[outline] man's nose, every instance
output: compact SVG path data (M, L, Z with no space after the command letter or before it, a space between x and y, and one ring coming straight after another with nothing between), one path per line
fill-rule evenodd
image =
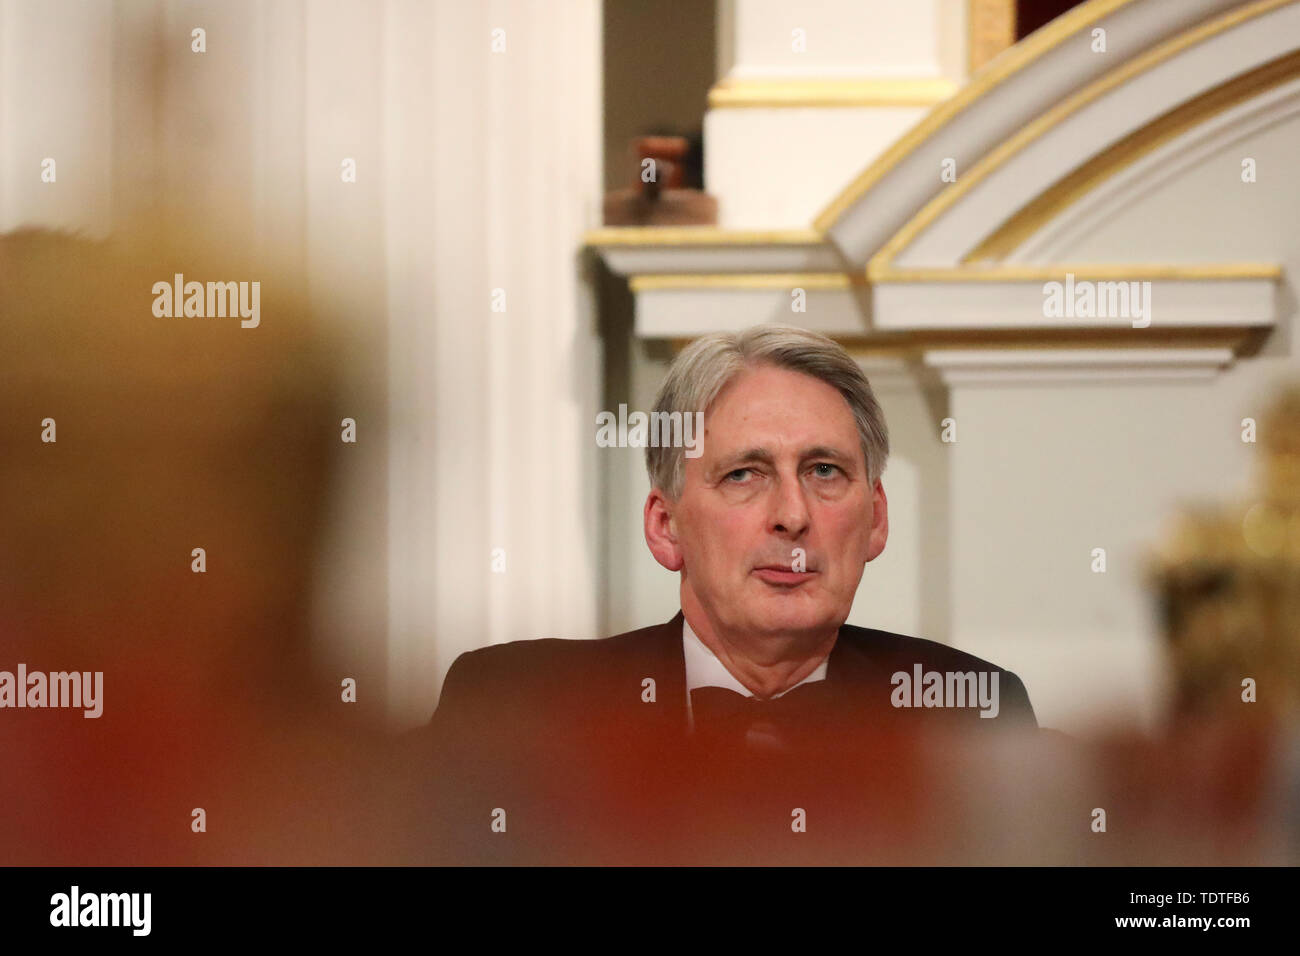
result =
M810 519L803 485L793 476L782 476L776 483L773 493L772 518L772 530L785 533L797 537L806 531Z

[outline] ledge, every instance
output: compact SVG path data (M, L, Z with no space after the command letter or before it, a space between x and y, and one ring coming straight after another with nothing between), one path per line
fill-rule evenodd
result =
M998 386L1020 384L1068 383L1076 384L1107 383L1117 380L1203 380L1212 378L1233 363L1235 356L1232 348L1116 348L1104 349L943 350L927 352L924 357L925 366L935 369L941 381L948 386Z
M584 244L597 250L615 273L628 276L664 274L825 271L842 272L844 267L838 252L815 231L806 229L749 231L720 229L712 226L689 226L685 227L608 227L590 231L584 237Z
M635 333L639 338L682 341L714 331L742 329L758 322L790 322L830 335L862 355L904 356L947 383L1189 378L1211 376L1257 348L1275 324L1280 267L1267 263L1069 264L874 270L870 276L849 272L830 247L812 231L738 232L707 227L637 228L595 229L586 238L616 273L627 276L635 301ZM1097 283L1095 301L1107 301L1099 314L1049 314L1047 284L1055 281L1074 303L1084 283ZM1143 319L1131 314L1106 314L1116 290L1102 284L1141 283Z

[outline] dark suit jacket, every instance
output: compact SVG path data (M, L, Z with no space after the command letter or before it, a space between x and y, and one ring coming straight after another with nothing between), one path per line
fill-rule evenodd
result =
M449 671L427 737L439 806L438 843L444 861L478 863L763 862L734 855L758 833L788 832L792 810L815 805L826 846L848 846L834 830L854 827L846 812L880 813L882 798L897 810L899 782L916 776L915 755L921 739L987 737L995 730L1034 730L1037 722L1020 678L973 656L936 642L847 625L841 628L827 666L832 705L791 756L772 757L719 747L699 734L688 735L681 614L668 622L600 640L531 640L483 647L460 656ZM894 672L912 673L918 663L927 672L996 672L999 676L999 715L982 719L977 709L893 707Z

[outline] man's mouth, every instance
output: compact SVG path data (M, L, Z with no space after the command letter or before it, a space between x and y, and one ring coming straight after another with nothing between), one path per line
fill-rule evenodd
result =
M751 572L767 583L780 586L796 586L809 580L818 572L814 570L794 571L789 568L778 565L768 565L756 568Z

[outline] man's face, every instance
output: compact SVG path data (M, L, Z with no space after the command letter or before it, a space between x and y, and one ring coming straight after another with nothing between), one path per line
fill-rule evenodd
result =
M865 563L882 552L887 534L886 500L880 483L869 487L861 444L851 410L837 389L811 376L765 364L748 368L729 383L706 413L702 456L685 459L685 483L680 499L674 504L652 492L646 507L647 538L658 561L671 570L683 570L683 607L696 602L717 628L740 634L811 632L837 628L847 618Z

